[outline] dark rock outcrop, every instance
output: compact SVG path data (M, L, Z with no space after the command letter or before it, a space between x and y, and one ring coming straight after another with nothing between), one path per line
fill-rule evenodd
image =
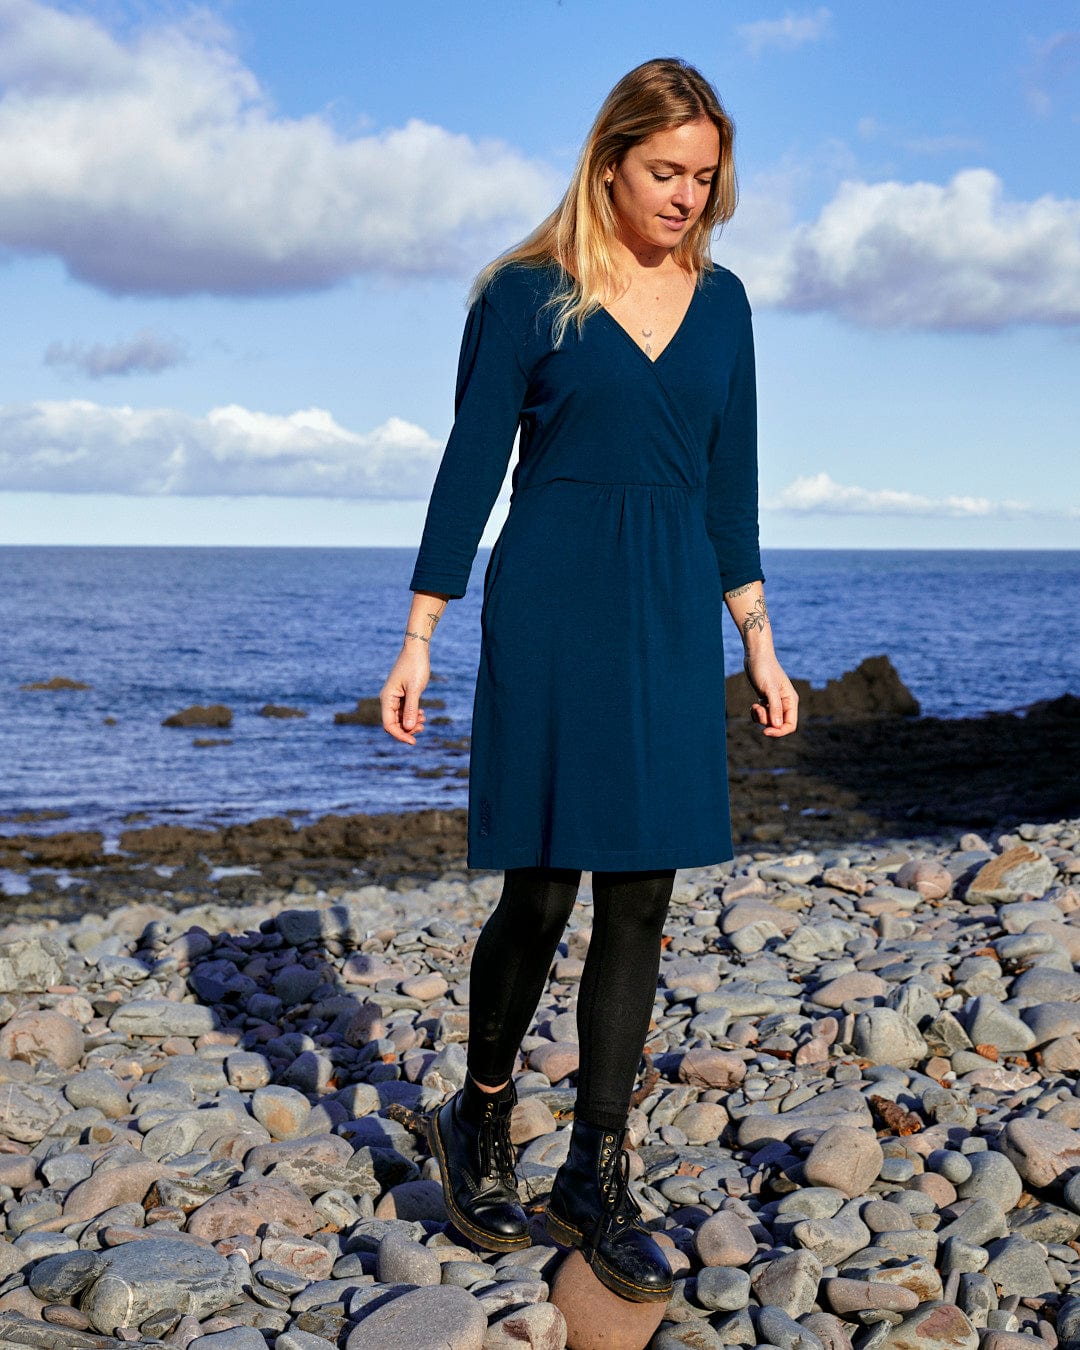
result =
M161 725L172 727L228 727L232 723L233 714L230 708L222 704L194 705L163 719Z
M27 682L20 685L20 689L24 691L88 690L92 689L91 685L68 677L54 676L47 680Z
M378 697L360 698L353 710L334 713L334 722L338 725L363 725L377 727L381 727L382 723L381 703Z
M815 688L806 680L793 678L792 683L799 697L800 722L822 719L845 722L867 718L894 717L918 717L920 709L919 703L907 688L887 655L865 658L855 669L827 682L823 688ZM737 673L726 680L728 717L746 717L753 700L745 675Z
M334 713L334 723L340 725L362 725L382 727L381 703L378 696L358 699L355 709L345 712ZM437 698L421 698L421 706L426 710L439 710L445 708L445 701Z

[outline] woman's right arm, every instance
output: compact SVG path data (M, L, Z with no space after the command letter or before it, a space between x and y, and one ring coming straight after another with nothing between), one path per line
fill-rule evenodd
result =
M459 355L455 395L455 420L442 457L428 505L423 533L410 584L413 596L402 650L380 695L384 730L400 741L415 746L415 733L424 729L424 713L418 701L430 678L429 646L447 601L465 595L479 542L507 470L528 381L522 365L520 345L486 294L473 304L466 319Z
M383 728L396 739L412 745L416 745L416 734L424 730L424 710L419 707L419 700L430 679L429 646L449 597L429 592L414 592L401 652L380 694Z

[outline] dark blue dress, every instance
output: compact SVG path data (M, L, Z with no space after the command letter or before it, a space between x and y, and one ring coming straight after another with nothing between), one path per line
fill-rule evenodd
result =
M467 864L495 870L537 865L595 870L638 870L712 865L731 858L722 637L725 592L762 576L758 544L755 375L750 307L739 278L718 264L705 273L676 335L653 361L605 308L586 319L580 340L572 323L558 351L552 339L553 306L538 312L563 275L557 265L503 267L467 315L458 368L455 421L434 484L410 588L461 597L520 427L510 509L487 564L481 613L481 651L474 696L470 766Z

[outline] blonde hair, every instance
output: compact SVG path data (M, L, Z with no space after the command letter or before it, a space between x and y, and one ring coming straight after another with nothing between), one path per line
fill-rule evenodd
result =
M627 151L652 135L706 117L718 128L720 156L703 212L673 250L675 261L695 278L696 285L713 266L710 251L711 234L733 216L738 197L733 151L734 125L712 85L693 66L676 58L657 58L643 63L625 74L607 95L588 134L568 186L558 206L525 239L480 269L467 296L471 306L502 267L516 262L539 267L558 261L567 279L544 304L558 308L553 329L555 345L560 346L570 322L576 322L579 335L585 319L614 296L618 277L612 246L616 224L614 208L603 181L605 170L620 163Z

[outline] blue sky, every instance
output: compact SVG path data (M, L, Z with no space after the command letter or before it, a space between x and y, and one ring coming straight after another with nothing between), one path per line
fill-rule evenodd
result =
M1076 547L1080 522L1080 3L925 3L796 5L688 0L677 6L610 0L368 4L358 0L226 0L197 7L163 0L0 1L0 543L415 544L452 413L453 377L468 285L478 266L525 234L557 201L603 95L627 69L655 55L683 56L712 79L735 122L741 205L712 254L743 277L754 308L758 369L763 544L770 546ZM491 543L506 511L508 480L484 538Z

